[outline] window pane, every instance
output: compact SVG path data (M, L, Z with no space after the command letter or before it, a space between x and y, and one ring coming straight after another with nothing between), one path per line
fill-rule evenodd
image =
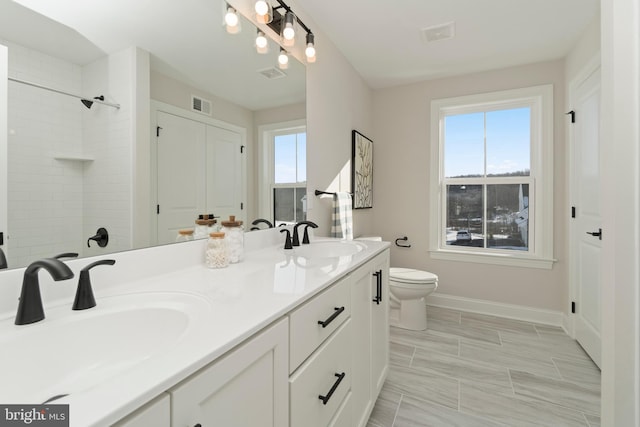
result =
M283 221L290 222L295 222L294 211L294 204L295 188L274 188L274 219L276 223Z
M274 137L274 181L276 184L281 183L292 183L296 182L296 134L290 134L288 135L282 135Z
M487 185L487 247L499 249L528 250L528 230L529 184L505 184L503 185Z
M484 112L477 113L454 115L445 117L444 124L444 173L447 178L466 176L484 176Z
M297 136L297 182L299 183L306 182L306 133L298 133Z
M298 222L306 219L306 214L303 200L306 194L306 188L302 187L294 187L284 188L280 187L274 189L274 211L276 224L280 222Z
M530 107L486 112L487 172L487 176L529 176L530 172Z
M473 246L484 247L483 236L483 209L484 204L483 199L483 185L447 185L446 240L447 245Z

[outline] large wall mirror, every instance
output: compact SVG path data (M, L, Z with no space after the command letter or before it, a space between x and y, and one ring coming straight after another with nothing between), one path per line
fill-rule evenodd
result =
M0 63L0 67L8 68L7 194L0 194L7 210L2 249L7 253L9 268L23 267L35 259L73 251L85 257L173 241L173 227L163 234L157 231L163 223L157 212L168 212L158 198L171 184L173 193L179 195L171 209L183 215L176 225L193 226L196 215L192 201L198 200L197 212L225 216L232 213L249 222L257 217L258 194L262 178L257 174L259 129L305 119L305 67L292 56L285 71L277 67L278 44L269 39L269 53L260 55L255 48L256 27L247 19L241 17L241 32L229 35L222 24L225 2L196 0L161 2L120 0L98 1L0 0L0 44L8 48L8 64ZM109 245L102 247L90 239L103 226L109 233ZM171 151L158 150L158 145L169 141L176 144ZM212 195L213 187L226 192L224 204L219 193ZM236 146L244 157L238 160ZM228 198L234 206L224 206ZM83 96L84 102L70 95Z

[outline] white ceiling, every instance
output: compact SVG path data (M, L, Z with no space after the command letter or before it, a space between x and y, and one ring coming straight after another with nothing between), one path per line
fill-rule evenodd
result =
M246 19L242 24L243 31L235 35L228 35L222 25L223 0L174 0L170 1L142 0L0 0L0 38L82 65L86 64L108 53L113 53L135 45L151 53L151 66L155 70L254 111L273 107L305 102L305 67L293 59L284 78L269 80L257 71L276 66L278 49L272 41L269 55L257 55L254 45L256 30Z
M584 30L599 14L599 0L321 0L295 0L340 50L372 88L379 88L453 75L463 74L561 58L566 55ZM421 37L421 29L450 22L455 22L455 38L426 44ZM318 61L322 61L322 50L318 48Z

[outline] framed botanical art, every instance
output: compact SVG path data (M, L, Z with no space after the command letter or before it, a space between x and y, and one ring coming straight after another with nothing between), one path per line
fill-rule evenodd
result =
M372 186L373 182L373 141L363 135L354 129L352 135L352 183L353 205L354 209L371 208L373 192Z

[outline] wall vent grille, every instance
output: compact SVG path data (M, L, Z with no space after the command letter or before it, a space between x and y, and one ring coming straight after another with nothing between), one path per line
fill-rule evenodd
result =
M277 79L282 78L287 76L287 74L278 68L272 67L264 69L258 70L258 73L269 79Z
M421 29L422 40L426 43L430 43L436 41L444 40L453 38L455 35L455 22L450 22L448 23Z
M196 96L192 94L192 99L191 106L192 110L199 113L210 116L212 112L212 102Z

